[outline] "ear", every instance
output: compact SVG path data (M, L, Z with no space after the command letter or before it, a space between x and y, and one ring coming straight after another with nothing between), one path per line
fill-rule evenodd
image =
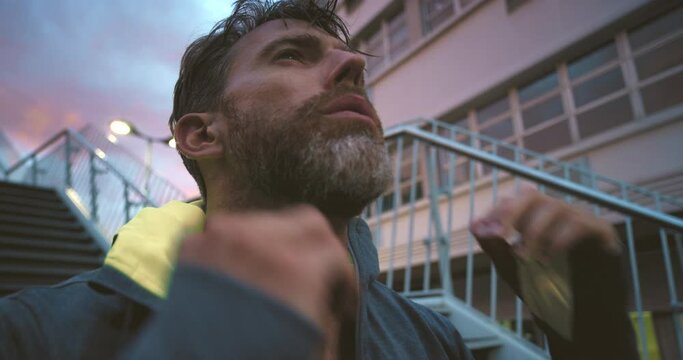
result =
M176 146L180 152L188 158L195 160L202 159L217 158L223 156L223 146L217 126L216 117L214 113L190 113L181 117L177 122L174 129L174 135L176 142Z

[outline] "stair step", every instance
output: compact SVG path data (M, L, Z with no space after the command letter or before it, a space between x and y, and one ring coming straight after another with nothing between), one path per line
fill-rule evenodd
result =
M47 251L53 251L65 253L90 254L97 254L102 252L101 248L93 243L73 242L25 238L5 237L0 235L0 248L13 249L31 249Z
M70 221L47 219L42 219L24 215L13 215L3 214L0 218L0 224L7 226L14 226L18 227L25 226L55 230L72 231L82 231L82 226L74 220Z
M76 221L75 217L69 212L65 209L61 210L39 209L34 207L20 206L10 207L0 206L0 217L3 217L8 214L18 216L28 216L40 219L47 219L65 221Z
M65 205L57 197L50 199L40 199L24 198L10 194L0 194L0 208L9 209L16 207L25 207L36 208L45 210L64 211L68 211Z
M0 196L8 194L14 196L19 196L24 198L37 199L45 199L56 198L55 190L51 188L29 186L21 184L12 183L4 182L0 182Z
M3 265L20 264L29 265L33 264L38 267L43 267L51 264L59 266L75 267L78 266L101 266L104 257L96 255L58 254L47 252L14 250L0 249L0 261Z
M83 266L71 268L39 268L31 266L17 265L10 265L0 264L0 282L5 283L17 280L21 282L32 279L66 279L87 271L90 271L98 267Z
M25 237L41 239L52 239L70 242L83 242L92 241L88 234L83 231L68 231L26 227L6 225L0 223L0 236L19 237Z

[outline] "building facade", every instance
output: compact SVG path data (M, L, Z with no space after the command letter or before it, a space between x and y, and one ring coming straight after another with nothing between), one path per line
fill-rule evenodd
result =
M592 171L680 199L683 195L683 1L621 0L340 0L339 14L348 24L354 46L367 54L367 91L387 128L419 119L436 119L512 145L583 166ZM656 230L643 230L637 237L638 262L643 307L647 310L643 328L648 334L647 351L655 358L676 358L680 355L673 339L682 315L673 309L661 274L661 248ZM474 289L468 292L468 302L484 312L495 312L497 320L505 324L515 313L514 299L503 286L499 290L501 299L492 311L489 299L492 290L487 262L480 254L474 256ZM417 250L401 237L390 245L378 238L381 266L392 287L404 291L409 264L390 276L385 271L408 258L424 256L425 249ZM467 254L467 225L471 215L453 215L451 250L454 293L464 292L463 259ZM427 195L425 168L416 167L417 181L409 181L410 176L401 177L402 196L414 200L416 213L406 226L429 228L428 205L419 202ZM457 159L455 184L462 183L461 200L454 207L468 208L466 180L474 176L482 179L491 171L484 165L471 166L466 158ZM380 205L368 221L384 235L392 231L390 216ZM491 187L477 183L474 213L479 213L489 207ZM673 260L678 284L683 273L680 255ZM411 172L410 150L400 166L405 174ZM411 269L414 275L429 272L424 266ZM525 322L524 329L531 338L535 330ZM513 153L503 151L499 154L515 161ZM681 209L670 209L678 217Z

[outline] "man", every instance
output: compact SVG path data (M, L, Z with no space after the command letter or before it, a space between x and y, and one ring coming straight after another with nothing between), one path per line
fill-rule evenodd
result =
M5 358L92 358L123 357L141 358L332 359L472 359L457 331L446 318L405 299L379 283L377 256L366 224L356 217L368 203L384 192L391 174L379 119L363 92L364 57L349 47L347 29L334 13L334 1L320 7L313 1L260 2L245 0L236 3L234 14L190 46L183 57L170 124L184 163L199 185L204 206L173 202L159 209L146 209L121 229L102 269L80 276L52 288L32 289L2 300L0 307L1 355ZM471 227L484 249L492 255L505 279L530 303L548 332L556 358L635 358L618 263L619 244L609 225L532 191L503 203ZM586 285L586 271L573 271L571 281L562 274L557 282L570 288L545 297L526 276L548 280L557 270L553 263L569 253L570 266L587 259L588 272L597 269L596 258L609 273L602 279ZM522 244L513 249L504 240L513 228L522 234ZM612 289L595 301L590 291ZM600 330L603 341L598 343L589 335ZM548 309L559 309L563 316L554 317Z

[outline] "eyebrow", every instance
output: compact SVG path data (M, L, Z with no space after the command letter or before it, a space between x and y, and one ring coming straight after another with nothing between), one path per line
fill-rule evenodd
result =
M287 36L274 40L269 43L259 51L258 58L265 58L282 46L287 45L291 45L304 48L322 48L322 40L320 37L310 34L299 34L295 35ZM342 43L334 47L344 51L353 52L353 50L346 44Z

